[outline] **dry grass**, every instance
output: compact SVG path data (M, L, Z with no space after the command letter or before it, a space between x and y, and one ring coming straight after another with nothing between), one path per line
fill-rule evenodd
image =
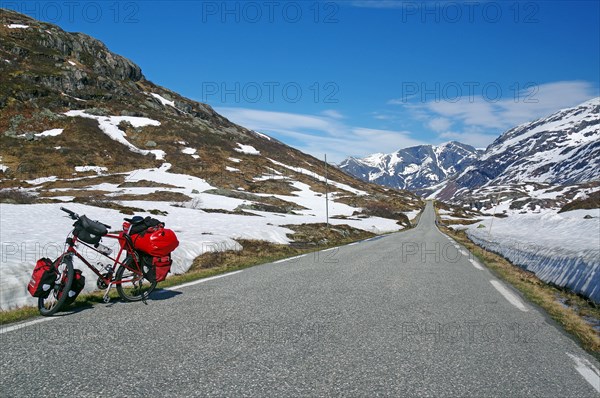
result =
M512 264L503 257L478 246L470 240L464 231L456 231L442 226L441 230L456 240L482 261L496 276L509 283L523 293L526 298L543 309L569 333L579 341L582 347L600 359L600 333L594 330L590 324L584 320L584 316L600 319L600 309L588 301L574 294L563 291L542 281L532 273L526 271ZM562 304L561 300L571 305L567 306Z
M178 187L173 185L161 183L153 181L143 180L136 181L126 181L118 185L118 188L145 187L143 188L177 188L181 189L183 187Z
M151 193L139 195L133 194L128 194L120 195L112 197L113 200L130 201L154 201L177 202L184 202L191 201L192 198L184 194L179 192L163 191L159 191Z
M355 241L369 238L375 236L373 233L357 229L344 224L340 225L330 225L329 227L324 223L313 223L313 224L287 225L283 226L294 231L294 233L287 236L293 240L292 245L299 248L305 248L326 247L332 245L336 245L354 242Z
M600 190L590 194L586 199L580 199L572 201L566 204L560 209L559 213L573 210L582 209L600 209Z

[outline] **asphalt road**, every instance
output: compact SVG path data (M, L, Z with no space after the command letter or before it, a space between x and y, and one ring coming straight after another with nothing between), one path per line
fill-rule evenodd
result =
M260 266L193 285L157 292L149 304L116 302L58 316L51 319L1 330L0 396L19 396L278 396L521 397L600 397L600 380L596 374L599 363L581 349L544 314L480 266L435 227L433 209L429 204L415 229L295 259Z

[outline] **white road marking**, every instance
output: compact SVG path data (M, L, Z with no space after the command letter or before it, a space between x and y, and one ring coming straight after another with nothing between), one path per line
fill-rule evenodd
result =
M351 243L346 246L353 246L359 244L359 242L353 242L355 243Z
M275 262L272 264L277 264L290 261L299 259L306 256L306 254L302 254L304 255L300 255L293 257L282 259Z
M8 326L4 326L0 328L0 334L2 334L13 331L17 330L40 323L53 320L58 318L50 317L45 317L47 318L42 318L36 319L32 321L20 323L14 325Z
M453 246L458 250L460 250L460 246L456 244Z
M243 272L243 270L239 270L232 272L228 273L214 276L182 284L162 289L163 290L170 291L177 290L182 288L191 286L206 282L217 279L229 276Z
M322 250L322 252L326 252L334 250L339 249L338 247L333 247L328 249Z
M477 269L482 270L484 269L476 260L472 259L470 259L471 264Z
M460 252L463 256L467 256L469 255L468 252L467 252L464 250L460 250Z
M584 378L596 391L600 393L600 371L586 359L578 357L569 353L566 354L575 362L575 368Z
M489 281L494 287L497 290L514 306L520 310L524 312L528 312L528 309L522 301L502 284L498 281L494 280Z

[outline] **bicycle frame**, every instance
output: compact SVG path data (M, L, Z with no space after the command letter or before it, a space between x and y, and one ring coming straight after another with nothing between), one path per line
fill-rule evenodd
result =
M59 261L64 256L69 254L77 257L89 268L108 286L128 283L137 282L136 275L143 276L140 265L134 251L130 240L124 233L116 234L108 234L103 236L103 238L116 239L119 241L119 251L115 258L101 252L92 246L80 240L75 236L69 237L72 235L72 231L67 238L66 244L69 246L64 253L59 257ZM113 271L108 277L102 274L101 271L88 261L76 248L76 244L80 244L96 252L112 261ZM133 277L117 280L113 279L118 266L123 266L134 273ZM127 255L131 256L136 267L136 269L126 265L124 261L119 261L124 251Z

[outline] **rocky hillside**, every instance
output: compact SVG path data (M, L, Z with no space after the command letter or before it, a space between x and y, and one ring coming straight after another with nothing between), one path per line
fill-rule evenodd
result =
M419 193L434 185L441 183L451 176L461 172L474 162L482 152L468 145L453 141L438 146L424 145L406 148L390 154L374 154L361 159L349 157L338 166L347 173L363 180L398 189L406 189Z
M324 192L324 163L276 140L232 123L217 113L208 105L187 99L146 79L140 67L123 57L109 51L103 43L82 33L69 33L54 25L37 21L24 15L3 9L0 16L0 188L35 188L39 200L51 200L58 195L56 189L69 190L69 195L80 201L88 200L90 195L80 177L92 178L96 184L108 179L112 183L124 183L121 176L138 169L160 168L168 162L169 172L198 177L212 186L216 194L230 196L232 191L243 191L265 209L286 209L285 205L275 199L268 203L253 193L264 195L293 195L295 182L306 184L315 192ZM410 193L393 191L355 179L334 168L329 168L329 178L337 184L335 201L365 208L384 201L397 211L418 209L421 201ZM110 200L112 195L99 189L92 194L100 200Z

